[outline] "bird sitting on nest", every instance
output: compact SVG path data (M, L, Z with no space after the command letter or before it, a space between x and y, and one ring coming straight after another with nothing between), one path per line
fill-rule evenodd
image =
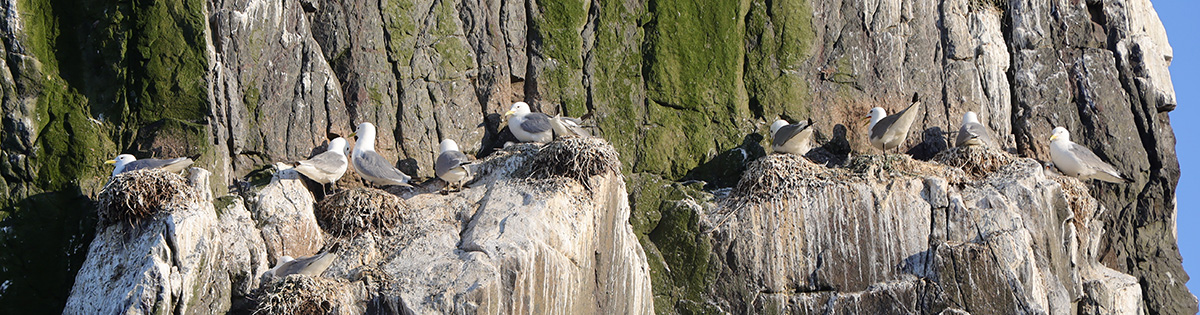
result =
M956 147L977 146L993 146L995 145L988 129L980 123L975 112L968 110L963 116L961 125L955 143Z
M811 120L800 121L794 124L789 124L786 120L778 119L771 126L772 149L776 152L793 154L803 156L812 148L811 141L813 133L813 128L811 128Z
M159 168L174 173L179 173L194 163L193 158L184 157L169 159L136 159L133 155L127 154L120 154L115 159L106 161L105 164L114 164L115 166L111 176L115 176L121 173L141 169L148 169Z
M521 142L532 142L547 143L553 139L553 127L551 123L551 119L547 114L531 112L528 104L524 102L516 102L504 116L507 121L508 126L513 135Z

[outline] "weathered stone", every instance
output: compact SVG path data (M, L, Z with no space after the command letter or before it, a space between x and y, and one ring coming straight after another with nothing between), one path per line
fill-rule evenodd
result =
M310 256L318 253L325 243L325 235L317 223L314 213L314 198L302 181L300 174L290 169L277 172L269 184L257 191L249 201L267 251L268 258L275 266L280 256L289 256L294 258Z
M212 194L207 192L206 179L194 183L196 190L169 196L176 201L162 203L173 207L160 209L161 214L134 222L109 222L98 228L97 237L92 241L87 259L77 276L64 312L73 314L100 313L153 314L181 312L206 313L224 312L229 309L234 298L244 296L257 284L256 275L266 271L265 253L261 238L240 201L229 204L219 216L211 202L197 197ZM159 172L146 176L174 175Z

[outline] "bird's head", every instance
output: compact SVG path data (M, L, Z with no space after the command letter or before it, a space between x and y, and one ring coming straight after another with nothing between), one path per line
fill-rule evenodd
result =
M886 117L886 111L881 107L875 107L870 110L867 116L864 117L863 120L865 122L869 121L869 127L873 128L876 123L883 118Z
M128 154L121 154L112 160L105 161L105 164L114 164L115 166L113 173L113 175L118 174L124 169L125 165L136 160L135 156Z
M531 112L530 108L528 104L524 102L517 102L512 105L509 111L504 114L505 120L508 120L511 116L518 115L522 115L527 114Z
M780 128L788 124L789 123L785 120L781 119L777 119L770 127L771 136L774 137L774 136Z
M1051 141L1070 141L1070 137L1069 132L1066 128L1062 127L1057 127L1053 129L1052 134L1050 138Z
M962 118L962 122L963 124L970 123L979 123L979 121L976 113L972 111L965 112Z
M439 148L440 146L440 151L438 152L456 151L460 151L457 144L454 140L450 139L445 139L440 143Z

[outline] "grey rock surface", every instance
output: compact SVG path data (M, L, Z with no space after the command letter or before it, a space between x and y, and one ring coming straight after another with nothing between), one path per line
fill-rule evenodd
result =
M1143 313L1147 310L1136 278L1100 264L1106 207L1088 194L1086 186L1072 178L1045 174L1040 162L1022 158L978 180L967 178L957 169L934 163L906 160L893 162L891 170L872 163L858 173L847 169L828 169L792 155L770 155L753 164L740 184L719 204L704 211L704 225L710 230L718 273L707 294L719 310L737 313L851 313L934 314L956 309L977 314L1012 314Z
M256 276L267 270L266 251L254 222L240 200L235 200L218 213L211 202L197 198L208 193L207 180L192 181L193 189L169 196L171 207L160 209L163 213L131 223L114 222L101 225L88 251L88 258L79 272L63 314L94 314L99 313L148 314L215 313L229 311L234 299L246 296L259 285ZM206 178L207 172L199 169L197 178ZM156 176L179 176L161 172Z

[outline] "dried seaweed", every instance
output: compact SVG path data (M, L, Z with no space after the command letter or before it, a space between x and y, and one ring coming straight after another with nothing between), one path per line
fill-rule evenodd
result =
M98 211L101 224L109 224L117 222L125 222L132 225L140 220L162 213L170 213L185 206L189 203L199 202L199 193L193 188L186 184L186 180L182 176L160 169L141 169L122 173L115 176L106 184L98 197Z

